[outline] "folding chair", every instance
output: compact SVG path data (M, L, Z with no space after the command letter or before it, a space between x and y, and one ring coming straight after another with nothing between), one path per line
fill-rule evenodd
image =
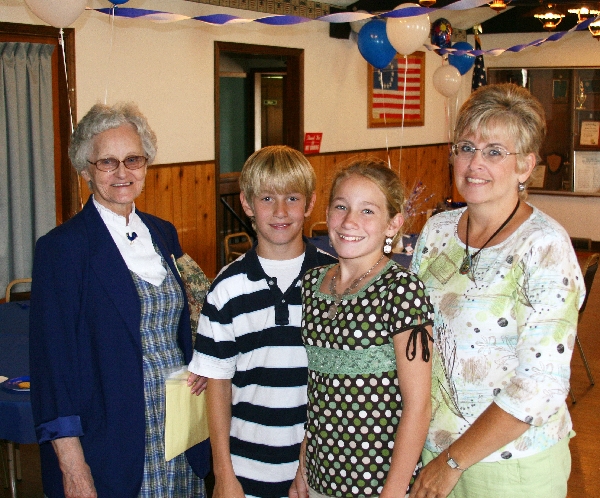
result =
M582 275L583 273L586 291L586 295L583 303L579 311L578 322L581 322L589 297L596 272L597 272L600 255L599 253L594 253L587 258L581 265ZM576 335L576 342L586 370L589 379L592 386L596 384L586 357L580 340L578 335ZM576 400L571 389L570 394L574 404Z
M325 235L329 234L328 233L327 221L319 221L312 224L309 229L309 237Z
M30 295L30 291L20 292L13 292L13 287L22 284L30 284L33 280L30 278L22 278L13 280L7 285L5 294L5 298L6 302L17 300L25 300L29 299Z
M252 241L249 235L245 232L238 232L226 235L224 239L225 261L227 265L249 250L252 246Z

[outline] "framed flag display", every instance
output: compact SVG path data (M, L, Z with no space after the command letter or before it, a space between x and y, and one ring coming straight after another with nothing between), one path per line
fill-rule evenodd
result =
M385 68L380 70L368 64L368 128L384 127L424 126L425 80L425 52L415 52L405 58L403 55L397 54L390 64Z

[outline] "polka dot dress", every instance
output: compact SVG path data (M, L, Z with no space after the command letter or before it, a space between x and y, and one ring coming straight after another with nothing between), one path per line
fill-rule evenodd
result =
M392 338L394 334L413 329L420 322L425 325L432 324L433 312L422 283L404 268L390 261L371 282L366 282L364 287L340 302L337 315L331 320L327 313L333 301L332 297L319 290L325 275L332 266L316 268L305 275L303 283L303 306L304 314L302 332L309 359L307 445L306 461L309 485L320 493L338 497L366 497L379 495L390 467L395 435L402 411L402 403L395 363ZM420 461L415 470L415 478L421 465Z

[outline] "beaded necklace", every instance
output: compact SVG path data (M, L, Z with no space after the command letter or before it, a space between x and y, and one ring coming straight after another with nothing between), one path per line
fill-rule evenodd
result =
M353 281L352 283L341 295L336 293L336 281L340 273L340 265L338 264L336 271L332 277L329 287L329 291L333 298L333 302L330 306L327 313L327 318L333 320L337 315L338 307L341 301L355 289L362 280L366 278L383 259L384 255L382 254L381 258L366 272L361 276Z

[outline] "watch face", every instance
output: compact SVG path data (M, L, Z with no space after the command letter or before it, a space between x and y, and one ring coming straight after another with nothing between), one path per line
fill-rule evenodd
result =
M451 458L450 457L447 461L447 463L451 468L456 469L460 466Z

